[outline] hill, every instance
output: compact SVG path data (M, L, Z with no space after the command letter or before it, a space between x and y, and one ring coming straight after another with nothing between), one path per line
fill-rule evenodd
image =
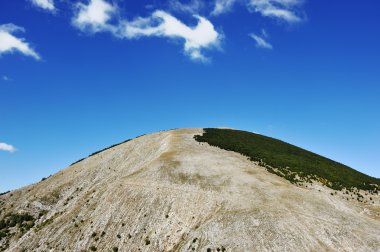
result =
M244 131L226 129L206 128L204 134L195 136L195 139L200 142L206 142L211 145L227 150L238 152L250 158L250 160L259 162L259 164L267 168L271 172L283 177L293 183L316 180L321 182L330 187L337 190L346 189L352 190L357 189L367 190L376 194L380 187L380 179L368 176L340 163L334 161L295 146L276 139L253 133Z
M282 150L288 144L263 137L259 149L263 150L259 157L252 141L262 137L238 131L206 129L179 129L145 135L100 151L35 184L0 195L0 245L2 250L11 251L253 251L378 251L380 247L380 194L372 188L365 190L360 185L373 185L373 180L344 166L340 172L351 174L356 178L348 183L357 186L349 192L340 181L340 190L331 189L332 178L320 173L317 177L308 177L311 173L301 172L290 165L281 165L284 160L280 152L275 154L270 152L277 149ZM341 167L341 165L294 147L289 150L299 151L289 159L291 164L296 164L309 157L324 161L326 166ZM283 173L285 168L298 173L294 177L298 181L291 183ZM241 136L246 139L245 148L232 150ZM301 179L310 178L312 183Z

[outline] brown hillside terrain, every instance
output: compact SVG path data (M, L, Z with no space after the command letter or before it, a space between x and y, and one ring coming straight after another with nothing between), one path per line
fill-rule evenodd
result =
M347 196L343 191L336 191L317 183L307 186L297 186L267 170L237 153L220 149L194 140L194 135L203 133L203 129L180 129L146 135L106 150L85 159L40 182L0 196L0 220L23 214L32 216L33 220L18 221L0 241L0 245L7 251L96 251L131 251L361 251L380 251L380 207L379 196L362 193L369 202L365 203Z

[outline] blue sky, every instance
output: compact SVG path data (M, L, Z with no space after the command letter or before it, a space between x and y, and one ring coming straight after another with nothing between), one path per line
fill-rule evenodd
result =
M151 0L137 1L85 0L79 1L57 0L5 0L0 3L0 191L14 189L37 181L102 148L145 133L181 127L205 127L224 126L256 132L283 140L346 164L371 176L380 177L380 4L378 0L321 1L302 0L226 0L200 1Z

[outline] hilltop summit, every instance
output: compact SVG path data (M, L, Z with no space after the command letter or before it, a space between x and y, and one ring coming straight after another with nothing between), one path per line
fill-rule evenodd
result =
M380 251L380 203L378 179L369 177L350 168L280 141L249 133L227 129L179 129L145 135L97 152L38 183L10 192L0 196L0 245L2 250L13 251L283 251Z

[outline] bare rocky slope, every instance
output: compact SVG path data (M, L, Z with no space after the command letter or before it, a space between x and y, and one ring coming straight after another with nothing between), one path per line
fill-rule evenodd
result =
M361 192L368 200L362 202L346 197L344 191L336 191L317 183L308 186L292 184L239 154L194 141L194 135L202 134L203 129L180 129L146 135L105 150L74 164L43 181L0 196L0 225L1 249L9 251L356 251L380 251L380 205L378 193L371 195Z

